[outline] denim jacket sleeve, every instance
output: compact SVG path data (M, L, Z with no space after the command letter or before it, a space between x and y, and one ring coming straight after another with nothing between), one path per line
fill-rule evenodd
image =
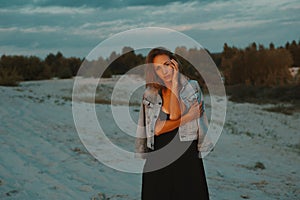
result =
M141 104L138 122L138 125L136 133L135 150L135 157L145 159L147 154L148 151L149 153L149 148L152 149L154 148L154 129L155 123L154 116L158 116L158 113L160 109L161 103L161 98L158 97L157 92L155 89L151 88L146 88L146 89L143 95L143 99Z
M194 81L194 83L197 89L198 93L198 97L199 97L198 101L199 103L202 102L203 109L203 113L201 117L198 120L198 128L199 126L198 133L198 143L199 157L201 157L201 152L208 152L212 150L213 148L213 144L210 137L207 133L209 124L208 121L205 109L205 105L203 95L200 87L197 81Z
M135 149L135 157L137 158L141 158L145 159L146 158L145 153L147 153L148 150L147 145L146 129L145 120L145 110L144 105L145 104L141 103L139 116L137 129L136 132Z
M200 87L197 81L195 80L189 80L188 82L189 86L186 87L191 87L194 94L193 93L194 98L198 100L199 103L202 102L203 109L203 113L201 117L197 120L197 133L199 157L201 157L201 152L206 152L211 151L213 147L213 143L212 143L210 138L207 134L209 124L208 121L207 116L205 111L205 107L203 95ZM192 103L191 101L185 101L186 108L189 109ZM188 90L186 91L190 91L192 90ZM189 96L191 95L190 93Z

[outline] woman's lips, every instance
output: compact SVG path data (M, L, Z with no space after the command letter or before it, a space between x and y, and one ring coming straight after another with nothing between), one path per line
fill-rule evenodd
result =
M172 76L168 75L163 78L165 79L170 79L171 77Z

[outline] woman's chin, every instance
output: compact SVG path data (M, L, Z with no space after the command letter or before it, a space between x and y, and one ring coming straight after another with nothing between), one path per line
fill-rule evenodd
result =
M168 79L163 81L166 86L171 84L172 83L172 79Z

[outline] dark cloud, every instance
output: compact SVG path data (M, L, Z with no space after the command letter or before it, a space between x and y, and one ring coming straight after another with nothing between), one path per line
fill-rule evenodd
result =
M117 8L129 6L160 6L165 5L176 2L183 3L194 1L198 1L196 0L176 0L178 1L170 0L150 0L152 1L144 0L71 0L73 1L67 0L36 0L32 1L16 0L11 0L9 1L1 1L0 6L0 7L21 6L56 6L77 7L85 6L90 7L115 8Z
M0 4L0 8L15 6L23 6L27 4L29 3L27 3L22 0L12 0L10 1L1 1ZM32 4L31 2L28 4Z
M186 34L194 39L211 51L221 51L225 42L240 47L244 47L253 41L267 45L272 41L277 45L282 45L287 41L299 39L299 13L300 3L295 0L289 0L285 2L278 0L246 0L242 1L208 0L186 1L154 0L150 1L142 0L114 0L86 1L70 0L34 0L28 1L18 0L0 1L0 17L1 21L0 28L0 53L21 53L43 55L49 51L58 50L68 55L78 55L83 56L101 41L117 33L131 29L152 26L170 28Z

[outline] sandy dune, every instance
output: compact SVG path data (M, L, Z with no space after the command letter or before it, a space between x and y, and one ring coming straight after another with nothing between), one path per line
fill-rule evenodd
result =
M55 80L24 82L18 87L0 87L0 117L1 121L0 132L0 199L140 199L141 175L121 172L110 168L102 164L91 155L87 151L81 142L75 128L72 113L72 100L71 96L74 79L67 80ZM262 109L273 105L238 104L228 101L226 123L221 136L213 152L204 159L211 199L265 199L300 199L300 155L300 134L299 130L300 118L300 112L289 115L269 112ZM105 115L110 123L102 122L102 126L106 129L112 142L128 150L133 150L133 145L134 138L122 136L109 114L111 105L105 104L96 104L96 110L100 117ZM116 79L108 79L101 82L96 94L98 102L108 103ZM120 101L113 102L121 107L127 104L122 99L134 79L125 79L115 97ZM139 91L130 99L133 118L137 118L139 106ZM88 87L83 90L83 97L87 97L90 92ZM207 110L210 109L209 97L206 97Z

